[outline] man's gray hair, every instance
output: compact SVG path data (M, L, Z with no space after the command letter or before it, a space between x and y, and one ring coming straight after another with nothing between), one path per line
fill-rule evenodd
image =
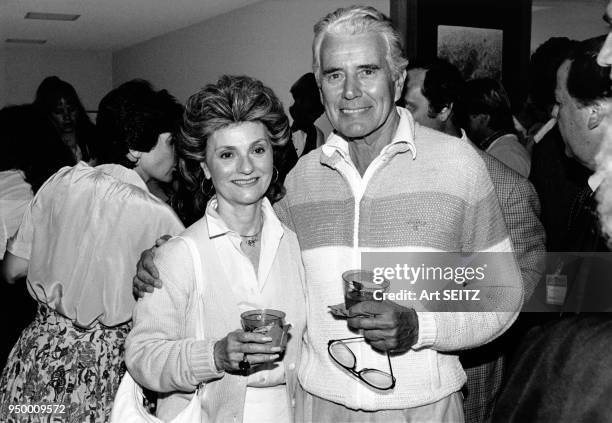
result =
M319 82L321 76L320 61L320 48L325 34L329 33L353 35L372 32L381 34L387 42L387 49L386 60L395 81L407 66L408 62L403 56L401 37L393 27L389 18L375 8L368 6L352 6L344 8L340 8L322 18L314 27L313 54L313 72Z

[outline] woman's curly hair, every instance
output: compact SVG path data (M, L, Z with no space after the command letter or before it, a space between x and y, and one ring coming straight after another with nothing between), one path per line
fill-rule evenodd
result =
M216 84L208 84L189 98L185 108L181 133L176 145L180 172L185 181L185 188L187 192L180 196L178 207L186 214L198 218L203 215L207 202L214 191L214 187L209 193L201 189L205 176L199 164L205 160L206 142L212 134L219 130L238 123L249 122L259 122L263 124L273 148L275 167L282 160L283 148L291 137L289 121L284 111L282 104L271 89L263 85L262 81L246 76L238 76L222 75ZM266 194L271 202L277 201L285 194L281 178L274 178Z

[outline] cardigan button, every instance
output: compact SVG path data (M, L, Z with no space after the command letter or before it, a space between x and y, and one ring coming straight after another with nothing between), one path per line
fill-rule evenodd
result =
M292 398L291 401L291 407L295 407L296 403L296 402L295 398Z
M295 367L295 363L291 363L288 365L288 369L290 370L294 370L296 366Z

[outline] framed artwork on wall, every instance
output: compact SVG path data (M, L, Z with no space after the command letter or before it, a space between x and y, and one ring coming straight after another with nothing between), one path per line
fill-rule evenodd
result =
M490 77L501 81L508 92L515 107L520 107L526 95L528 66L530 53L531 19L531 0L391 0L391 18L404 38L407 57L427 59L438 56L445 58L458 67L466 79L478 77Z

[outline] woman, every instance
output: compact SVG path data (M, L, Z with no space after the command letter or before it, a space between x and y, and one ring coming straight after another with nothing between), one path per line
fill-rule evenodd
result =
M37 90L34 105L42 115L46 117L51 124L51 128L57 139L61 140L64 147L61 151L54 152L59 156L64 155L71 161L71 165L83 161L93 165L97 163L98 155L97 146L98 140L94 125L91 122L73 86L67 82L55 76L44 78Z
M159 417L168 421L185 408L199 383L206 383L201 408L210 421L292 422L296 379L296 367L305 321L304 275L296 235L277 220L266 195L280 194L273 166L274 150L286 143L290 135L288 120L279 101L271 90L258 81L247 77L223 76L216 84L207 86L190 98L186 107L183 134L177 146L182 172L191 185L202 185L195 204L214 191L215 195L208 202L204 216L181 234L194 240L202 253L204 249L215 252L202 258L206 339L194 339L196 321L194 287L194 264L185 241L179 238L171 239L157 251L155 262L164 286L139 301L134 312L134 325L126 344L126 363L133 378L147 388L161 393L157 403ZM269 345L270 339L263 335L240 330L240 314L248 309L278 309L287 313L286 321L293 325L284 358L279 360L279 349Z
M146 183L149 179L170 180L175 164L172 135L177 130L182 108L166 91L156 92L146 83L138 81L139 96L131 96L135 83L128 83L110 94L111 100L100 104L100 125L106 135L112 163L93 168L83 163L61 169L43 185L26 210L19 230L8 247L2 270L8 281L13 283L26 274L29 293L38 301L38 311L35 319L23 332L13 349L0 379L0 422L26 420L33 416L26 414L16 414L11 404L57 404L55 411L64 422L105 422L109 417L113 398L123 373L123 343L129 331L134 300L131 293L131 281L138 254L161 234L181 232L184 228L171 209L147 191Z

